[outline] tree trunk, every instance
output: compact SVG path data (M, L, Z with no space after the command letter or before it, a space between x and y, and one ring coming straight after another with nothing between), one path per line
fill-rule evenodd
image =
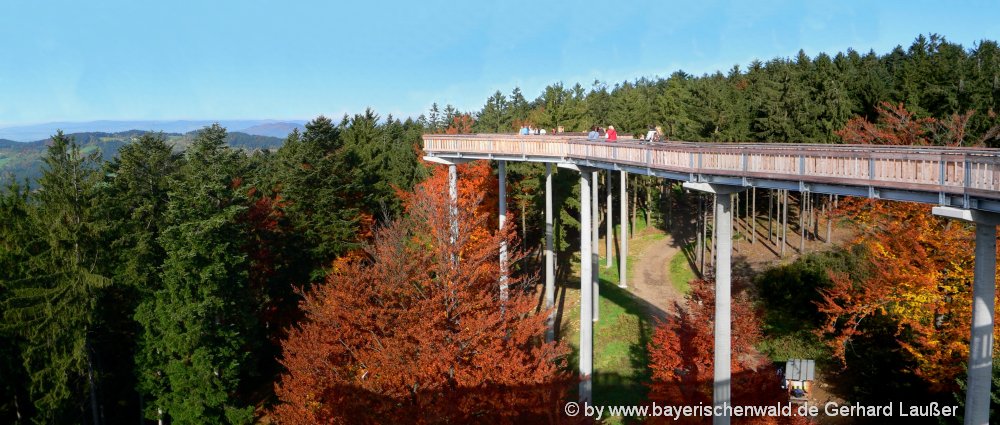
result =
M769 242L774 243L773 227L773 218L774 194L774 190L769 188L768 193L768 231L769 235L768 240Z
M707 223L705 214L704 197L700 192L695 195L697 197L698 209L698 217L699 225L696 231L698 235L697 239L699 252L698 257L700 273L704 276L705 272L706 239L707 235Z
M98 407L96 385L94 374L92 355L89 342L88 341L85 348L87 352L87 369L90 405L91 409L93 424L97 425L101 424Z
M527 241L526 224L526 201L520 203L521 208L521 219L522 241L521 239L522 246Z
M637 217L638 201L638 192L639 188L638 183L638 179L635 179L632 195L632 206L631 217L630 238L635 238L635 229Z
M717 250L716 243L716 229L714 225L712 225L710 235L711 235L710 254L709 259L710 269L712 269L714 275L715 258ZM708 219L705 221L711 220L714 224L715 212L715 207L717 204L717 195L713 194L711 204L708 206L711 211L711 219Z
M832 219L833 195L830 195L826 207L827 231L826 242L827 244L831 243L832 231Z

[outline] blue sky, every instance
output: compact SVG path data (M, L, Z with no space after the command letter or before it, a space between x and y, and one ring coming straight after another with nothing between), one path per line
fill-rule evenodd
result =
M5 0L0 5L0 127L56 121L155 119L308 119L323 113L335 117L371 106L382 115L415 116L426 111L432 102L450 103L462 110L478 110L491 92L520 86L530 100L553 82L591 84L596 78L611 83L644 76L665 76L678 69L697 74L747 64L750 60L794 56L800 48L811 54L853 49L883 53L900 44L907 47L918 34L938 33L969 48L982 39L1000 39L1000 2L888 1L778 1L720 2L703 0L631 2L529 1L346 1L307 2L254 0L232 1L39 1Z

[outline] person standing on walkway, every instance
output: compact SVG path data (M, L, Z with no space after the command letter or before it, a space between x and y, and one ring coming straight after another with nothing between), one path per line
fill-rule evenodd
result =
M644 138L645 142L650 144L655 141L657 140L657 132L653 125L649 125L648 130Z
M606 134L606 140L609 142L615 142L617 139L617 133L613 125L609 125Z
M597 129L597 126L593 126L588 134L587 139L589 141L596 141L600 138L599 133Z

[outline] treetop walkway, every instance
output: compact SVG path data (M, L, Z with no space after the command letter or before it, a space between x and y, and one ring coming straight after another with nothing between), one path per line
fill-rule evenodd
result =
M787 190L933 204L932 214L975 223L976 235L971 334L964 424L988 425L991 393L996 266L996 227L1000 222L1000 149L987 149L910 146L763 143L704 143L676 142L644 144L634 139L589 141L581 135L531 135L495 134L443 135L423 135L425 160L449 165L449 191L452 201L452 217L456 217L457 175L456 164L476 160L494 160L498 163L500 227L506 224L506 161L542 162L546 164L545 187L546 206L545 307L554 306L554 284L552 186L552 165L580 172L580 273L581 295L579 372L581 401L592 401L593 343L593 321L598 321L598 172L607 169L607 233L611 236L613 171L620 173L620 199L626 200L627 173L640 174L681 181L686 189L716 194L714 209L716 235L715 266L714 370L713 405L719 407L731 404L731 298L732 194L756 187L785 190L787 218ZM619 286L627 286L627 226L620 226ZM498 276L501 299L506 295L506 275ZM714 424L729 424L729 416L713 416ZM506 263L507 246L499 246L501 263ZM620 217L627 217L627 202L620 202ZM552 338L553 317L549 317L548 339ZM501 264L503 275L507 265Z

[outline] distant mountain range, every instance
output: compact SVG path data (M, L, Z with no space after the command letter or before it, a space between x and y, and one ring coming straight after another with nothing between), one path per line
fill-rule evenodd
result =
M238 132L254 135L284 138L295 128L303 132L305 120L186 120L164 121L147 120L143 121L114 121L110 120L81 122L57 122L0 128L0 139L7 139L20 142L36 141L51 137L58 129L67 134L77 133L100 132L116 133L130 130L157 131L182 134L197 130L217 122L232 132Z
M0 138L0 185L5 184L12 179L21 182L25 180L34 181L41 175L42 158L51 139L47 135L44 139L28 142L22 142ZM149 131L128 130L116 132L84 132L68 134L79 144L85 153L98 151L104 160L114 159L121 147L131 142L137 137ZM255 150L269 150L276 149L283 145L286 136L276 137L232 131L227 133L226 141L229 146L250 151ZM196 130L183 133L175 132L164 132L167 142L178 153L191 144L201 127L196 127ZM288 132L298 124L273 122L267 130L275 134L282 128L279 124L287 124Z

